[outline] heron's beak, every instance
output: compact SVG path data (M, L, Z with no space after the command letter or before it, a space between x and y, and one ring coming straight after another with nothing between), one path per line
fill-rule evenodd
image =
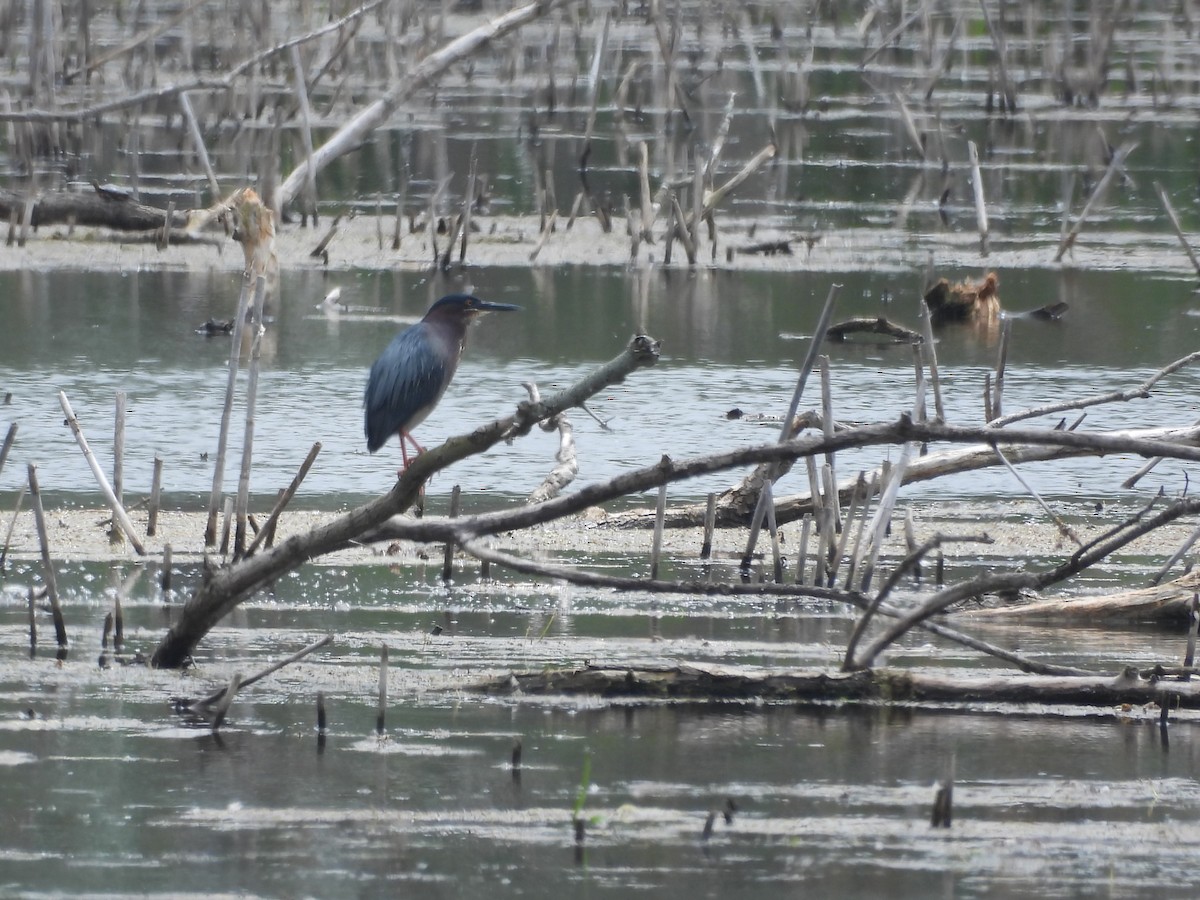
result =
M489 301L479 301L476 305L472 307L472 311L481 313L499 311L518 311L523 308L513 304L497 303Z

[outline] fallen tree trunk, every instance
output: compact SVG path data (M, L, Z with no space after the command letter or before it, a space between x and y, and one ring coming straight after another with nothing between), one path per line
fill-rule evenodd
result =
M389 118L399 105L421 89L435 82L450 67L473 54L482 46L540 18L566 2L566 0L537 0L518 7L451 41L447 45L425 57L392 88L357 113L289 174L280 186L278 196L280 207L290 205L311 177L334 160L361 145L364 140Z
M927 454L912 460L903 474L902 485L931 480L946 475L1003 465L1003 460L991 445L981 445ZM1011 463L1038 462L1120 452L1118 448L1107 448L1049 444L1012 443L1005 446L1003 455ZM718 527L748 526L757 495L738 485L718 495L716 523ZM1196 446L1200 432L1194 427L1108 432L1105 436L1164 441ZM795 521L813 513L811 492L803 492L775 500L776 521L780 525ZM702 526L707 509L705 502L667 509L665 527L683 528ZM654 527L655 510L636 509L609 514L602 524L609 527L632 528ZM956 430L950 426L914 425L913 440L928 441L944 439ZM858 479L857 475L851 479L844 479L837 487L840 503L848 505ZM1020 433L1013 429L994 429L997 441L1021 441ZM883 469L879 467L865 473L868 483L873 476L882 477ZM1096 433L1075 432L1080 435Z
M836 673L823 670L770 670L715 665L683 664L653 668L591 665L575 668L513 673L470 686L471 690L492 694L582 694L637 701L838 703L843 702L926 703L1028 703L1109 707L1167 702L1170 707L1200 708L1200 682L1141 677L1132 667L1115 677L1078 676L1074 677L1013 674L979 675L939 675L873 668L851 673Z
M166 217L166 210L144 205L131 197L97 187L92 193L82 192L59 191L40 194L34 200L31 223L34 228L54 224L73 224L82 226L103 227L118 231L149 231L162 228ZM27 198L12 191L0 190L0 218L22 217ZM187 212L174 212L171 219L171 229L184 229L189 225Z
M1149 623L1176 625L1186 625L1192 596L1200 589L1200 572L1192 572L1172 581L1150 587L1117 592L1100 596L1036 601L1008 606L967 610L955 613L955 618L1004 622L1061 622L1069 624L1116 624Z

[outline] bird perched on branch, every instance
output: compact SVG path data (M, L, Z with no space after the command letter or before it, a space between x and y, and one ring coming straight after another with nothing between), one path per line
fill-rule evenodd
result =
M364 396L365 418L364 427L368 450L373 453L380 449L393 434L399 434L404 468L410 464L407 445L411 443L415 454L424 451L410 433L436 407L454 376L464 347L467 329L472 321L487 312L519 310L519 306L485 301L471 295L449 295L435 302L420 321L398 333L371 367Z

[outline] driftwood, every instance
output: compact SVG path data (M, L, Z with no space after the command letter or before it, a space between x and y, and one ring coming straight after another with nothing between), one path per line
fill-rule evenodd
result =
M921 703L1044 703L1113 707L1166 703L1172 707L1200 709L1200 681L1180 681L1152 676L1145 679L1137 670L1126 670L1115 677L1004 674L994 675L940 675L883 669L837 674L824 670L770 670L714 665L685 664L658 668L591 665L576 668L515 672L471 686L477 692L507 695L584 694L646 702L727 702L850 703L854 702Z
M1143 453L1131 444L1121 447L1123 439L1167 442L1174 446L1200 444L1200 429L1194 427L1115 432L1103 435L1087 432L1064 433L1048 429L979 428L975 429L913 423L906 419L904 425L890 432L893 438L909 435L923 443L942 441L980 444L962 449L931 453L913 460L904 473L902 484L931 480L944 475L1003 465L990 441L1003 443L1005 457L1012 463L1044 461L1117 452ZM731 491L719 494L716 523L720 528L748 525L755 501L749 493ZM786 524L812 514L814 507L811 491L776 499L775 512L778 524ZM882 433L881 426L865 426L837 433L831 444L833 450L875 443ZM666 527L701 527L707 506L701 503L683 505L667 510ZM641 509L611 513L604 522L608 527L644 528L653 526L653 514ZM856 478L840 481L837 488L841 503L849 503ZM882 475L880 467L866 473L868 480L873 475ZM1054 435L1065 437L1061 444L1055 444ZM1025 437L1034 437L1038 443L1025 443Z
M278 194L280 207L288 205L298 196L313 175L344 154L358 148L362 141L389 118L399 105L415 93L437 80L450 67L471 55L482 46L542 17L557 7L564 5L567 0L537 0L496 17L425 57L391 89L361 110L339 129L303 163L290 173L280 186Z
M955 616L959 619L1011 622L1061 622L1067 624L1104 625L1144 623L1187 625L1192 597L1200 590L1200 572L1191 572L1172 581L1153 586L1097 596L1025 602L1013 605L962 611Z
M167 215L165 210L145 205L130 196L96 185L91 193L83 192L60 191L41 193L34 200L31 225L36 228L44 225L65 224L106 228L118 231L133 232L162 229ZM0 218L9 218L12 214L22 215L25 207L25 197L11 191L0 190ZM171 229L187 229L189 224L187 212L175 212L171 217Z
M658 359L659 343L646 335L635 336L622 354L568 388L539 403L520 402L515 413L482 426L468 434L452 438L439 447L428 450L411 463L387 494L305 534L295 535L266 552L207 574L155 651L150 664L162 668L178 668L184 666L196 646L219 621L253 593L314 558L364 539L369 533L408 508L415 501L425 481L436 472L467 457L482 452L500 442L526 433L536 424L580 403L641 367L652 366Z
M831 325L827 330L827 339L835 341L845 341L849 334L877 334L892 338L896 342L901 343L920 344L924 340L920 333L897 324L882 316L877 318L857 317Z

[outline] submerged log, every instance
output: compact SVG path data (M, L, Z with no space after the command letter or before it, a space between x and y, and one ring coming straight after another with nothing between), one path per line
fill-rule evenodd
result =
M1031 703L1111 707L1157 703L1166 697L1175 707L1200 708L1200 682L1141 678L1134 668L1113 676L1047 676L1018 674L944 675L877 669L848 673L813 670L758 669L715 665L684 664L657 668L636 668L601 665L512 673L471 686L472 690L490 694L585 694L617 699L693 702L805 702L1004 703Z
M875 334L892 338L894 342L917 344L922 343L924 339L920 333L892 322L884 317L856 317L830 326L827 330L827 339L837 341L845 341L847 335L860 333Z

